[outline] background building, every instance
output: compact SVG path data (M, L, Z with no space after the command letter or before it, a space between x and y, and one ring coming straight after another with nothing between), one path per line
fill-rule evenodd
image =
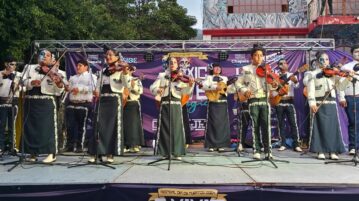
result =
M358 36L359 30L359 0L333 0L333 15L329 15L329 9L327 3L322 17L320 14L322 0L203 0L203 40L240 39L271 38L302 38L306 37L317 38L335 38L337 46L346 47L351 46L351 44L359 42Z

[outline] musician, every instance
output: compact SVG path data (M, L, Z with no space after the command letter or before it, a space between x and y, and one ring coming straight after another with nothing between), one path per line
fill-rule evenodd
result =
M143 86L141 80L141 78L132 76L137 67L131 66L129 70L129 74L131 82L129 90L130 92L124 107L124 115L123 121L124 129L124 142L126 149L133 153L137 153L140 151L140 147L144 144L144 136L142 123L141 110L140 97L143 92Z
M57 63L54 56L49 50L42 50L39 55L38 60L38 65L34 65L28 66L25 78L25 83L27 90L25 97L24 108L24 147L25 153L31 154L30 161L36 161L39 154L49 154L43 161L45 163L51 163L56 160L57 146L57 129L56 125L57 117L57 110L56 97L60 96L64 90L65 76L65 72L58 69L58 61Z
M100 108L95 108L99 111L97 119L99 120L97 123L98 128L94 128L99 132L94 134L94 137L89 146L89 154L91 155L89 161L91 163L95 162L97 153L100 156L106 156L106 162L110 163L114 163L114 155L122 155L124 150L123 123L123 107L122 100L127 98L127 94L125 93L130 86L130 77L128 73L128 64L124 62L121 53L114 49L107 49L105 57L107 67L103 69L102 74L98 78L95 96L100 99L98 104ZM102 157L98 159L102 160Z
M294 151L303 152L299 145L299 133L296 115L296 110L294 104L294 88L299 88L299 83L297 77L292 73L288 72L288 65L285 59L279 59L278 64L280 71L280 76L281 80L290 80L287 84L288 88L288 93L282 96L279 104L275 106L278 122L278 127L281 140L281 145L278 151L284 151L286 148L286 142L285 121L286 117L290 127L290 133L293 140L293 145ZM284 87L286 86L281 86Z
M355 85L355 91L353 94L353 84L348 84L344 91L341 91L340 101L340 105L345 108L346 113L348 118L348 123L349 123L348 127L349 141L349 152L350 156L355 154L355 149L358 148L359 144L359 135L358 137L359 130L359 126L357 126L357 130L355 130L355 120L354 115L355 113L353 112L354 108L354 102L356 105L356 115L359 115L359 83L356 79ZM359 62L359 44L355 45L351 48L351 52L353 56L353 61L344 65L341 69L344 71L350 72L354 70L354 71L358 71L359 70L358 66ZM357 116L357 120L356 124L358 125L359 120L359 116ZM355 142L355 139L357 139L357 142ZM356 78L357 79L358 79L357 75ZM357 147L354 146L357 145Z
M329 158L335 160L339 158L337 154L345 151L339 123L336 101L336 89L343 90L350 82L350 77L340 82L338 82L340 78L335 75L328 75L325 70L330 68L329 59L328 55L324 52L317 52L316 56L317 60L318 69L306 74L306 76L311 76L307 78L306 77L308 90L308 99L311 115L311 121L310 140L309 151L317 153L317 159L322 160L326 159L325 153L329 153Z
M69 84L66 88L66 90L69 94L69 102L66 108L66 115L67 137L67 143L66 147L67 151L82 152L84 148L84 145L86 133L86 123L88 118L92 112L93 93L95 89L97 78L96 76L89 72L89 66L87 60L78 60L76 68L76 75L71 76L69 80Z
M207 110L207 122L205 136L205 146L210 153L216 150L220 151L224 151L224 148L230 146L230 129L228 112L227 95L226 86L228 79L226 76L221 75L222 71L221 66L217 63L213 63L208 66L209 76L208 74L203 82L202 89L207 92L219 93L219 100L209 100Z
M263 48L257 45L254 45L251 51L251 55L252 63L249 65L243 67L242 74L238 78L238 79L235 83L235 89L238 89L248 100L249 108L249 112L251 117L252 123L253 149L254 150L253 157L255 159L261 159L260 151L261 147L260 147L261 138L263 142L265 155L266 156L272 157L270 141L271 141L271 132L269 124L270 122L270 106L266 98L269 94L269 90L274 90L278 88L278 84L275 80L269 84L264 77L259 76L257 73L257 68L262 68L261 66L263 62L265 52ZM261 129L262 138L260 137L260 133L259 129ZM266 93L266 89L268 89L267 96Z
M19 93L18 86L19 80L22 74L16 71L16 65L17 65L16 61L13 57L9 56L5 60L4 64L5 68L4 70L0 71L0 155L5 149L5 128L8 127L8 135L11 136L11 144L10 146L11 152L16 146L15 124L18 111L18 101Z
M192 93L194 85L194 78L189 78L186 82L180 78L183 76L177 71L178 67L178 60L174 57L169 57L164 59L164 64L165 72L159 74L154 83L150 86L150 90L155 97L156 95L156 100L160 100L160 109L158 121L157 138L156 142L155 153L169 158L169 154L173 155L177 159L181 159L181 155L185 155L185 133L183 123L182 115L181 96L185 94L189 95Z

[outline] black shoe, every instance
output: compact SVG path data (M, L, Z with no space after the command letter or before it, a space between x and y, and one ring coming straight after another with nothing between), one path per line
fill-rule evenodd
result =
M73 151L76 153L83 153L83 149L80 147L77 148Z

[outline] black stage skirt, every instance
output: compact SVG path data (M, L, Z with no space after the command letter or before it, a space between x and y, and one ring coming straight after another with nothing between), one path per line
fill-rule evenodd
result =
M94 128L95 132L92 140L90 140L89 149L89 153L92 155L100 154L99 155L123 155L123 136L122 113L123 115L122 107L122 103L121 94L113 93L110 90L110 85L104 85L102 91L101 97L99 102L95 109L95 113L99 112L98 115L99 120L97 123L97 117L95 117L95 126ZM99 111L97 111L99 104ZM98 126L98 129L95 127Z
M157 141L156 146L155 153L164 156L168 156L170 151L170 143L171 145L171 151L174 156L180 156L185 154L185 133L183 125L181 100L173 97L171 99L171 106L169 103L169 97L165 97L161 99L161 104L159 118L157 134ZM171 132L169 131L171 126ZM171 141L169 140L171 135ZM171 124L169 123L171 119Z
M228 106L226 101L224 100L219 100L223 102L213 102L209 101L208 103L207 112L207 120L205 140L205 147L208 148L220 148L229 147L230 145L230 129L228 111Z
M57 153L57 121L56 102L54 96L42 95L39 87L34 88L25 95L24 108L24 149L25 153L34 154L53 154Z
M345 152L344 144L343 143L339 121L336 102L333 98L326 101L322 104L317 112L312 119L311 124L311 129L310 136L311 134L310 143L310 149L309 147L310 152L316 152L329 153L327 152L340 153ZM320 99L317 103L321 103Z
M185 143L188 144L192 144L192 139L190 125L189 117L187 107L187 105L184 105L182 108L183 124L184 124L185 134Z
M131 147L139 145L144 145L144 136L142 123L141 112L141 107L139 101L127 101L127 102L124 108L123 121L124 129L124 140L125 146Z

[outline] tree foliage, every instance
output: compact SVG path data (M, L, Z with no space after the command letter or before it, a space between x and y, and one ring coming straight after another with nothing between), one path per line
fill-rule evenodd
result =
M178 4L176 0L10 0L0 0L0 57L1 59L10 54L19 59L29 58L32 42L35 40L162 40L186 40L196 36L196 31L190 27L196 23L196 18L187 15L187 10Z

